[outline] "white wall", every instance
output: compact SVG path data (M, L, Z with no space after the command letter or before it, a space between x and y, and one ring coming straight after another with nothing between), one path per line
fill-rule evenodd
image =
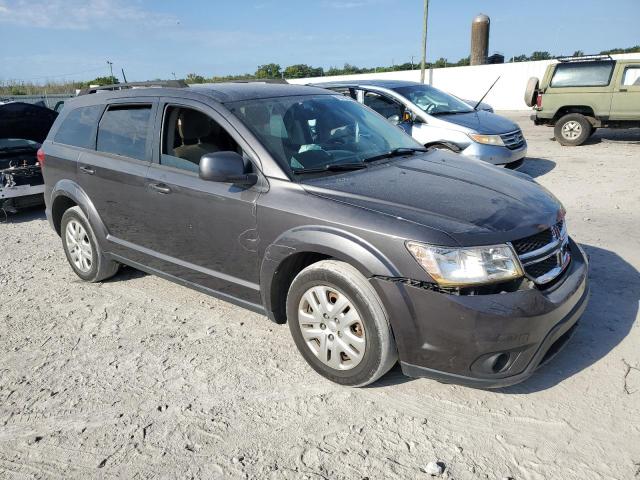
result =
M497 110L529 110L524 101L524 91L529 78L535 76L541 79L548 65L556 61L549 61L524 62L462 67L451 67L428 70L426 74L426 83L453 94L461 98L471 100L478 100L499 76L502 76L484 101ZM420 81L420 70L415 70L354 75L348 75L287 80L291 83L303 84L316 82L350 80L373 79L390 79ZM631 54L613 55L614 58L640 58L639 53Z

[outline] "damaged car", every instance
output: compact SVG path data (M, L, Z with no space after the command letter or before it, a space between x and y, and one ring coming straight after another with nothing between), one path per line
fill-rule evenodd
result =
M37 154L41 144L45 139L58 114L57 112L46 107L22 102L11 102L0 105L0 210L5 213L13 213L18 209L43 204L44 183Z

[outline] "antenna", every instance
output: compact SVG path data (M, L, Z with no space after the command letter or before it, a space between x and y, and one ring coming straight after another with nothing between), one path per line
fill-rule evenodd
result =
M482 102L495 85L499 80L501 77L502 76L498 76L498 77L485 93L481 98L476 104L473 109L476 110L477 110L478 107Z

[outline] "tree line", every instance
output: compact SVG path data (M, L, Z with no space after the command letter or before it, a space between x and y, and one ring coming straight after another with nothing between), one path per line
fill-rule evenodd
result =
M333 66L326 69L305 64L296 64L283 67L277 63L271 63L259 65L255 72L236 75L216 76L209 77L195 73L189 73L185 79L187 83L212 83L243 80L278 79L282 78L288 79L385 72L420 69L420 64L412 61L389 66L367 67L360 67L346 62L341 68ZM86 81L49 82L39 84L31 82L17 81L0 81L0 95L36 95L62 93L74 93L76 89L84 88L90 85L104 85L120 83L118 78L106 76ZM557 59L549 51L535 51L530 55L523 54L511 57L507 62L518 62ZM434 62L427 63L427 68L443 68L457 66L466 66L470 64L470 57L465 57L455 62L451 62L442 57ZM640 44L629 48L618 48L601 51L602 55L640 52ZM583 56L585 52L578 50L572 55L577 56Z

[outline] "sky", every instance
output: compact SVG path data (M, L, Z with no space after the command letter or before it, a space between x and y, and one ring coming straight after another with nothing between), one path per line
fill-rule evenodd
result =
M420 58L423 0L208 0L0 0L0 81L21 80L39 83L48 80L84 80L110 74L107 60L112 61L115 75L123 68L129 81L159 78L182 78L191 72L207 76L255 72L257 65L274 62L284 66L299 63L328 67L348 63L369 67L416 61ZM554 0L430 0L427 57L432 61L442 57L454 62L469 55L471 21L476 14L485 13L491 17L490 53L499 52L508 57L537 50L549 51L553 54L571 54L577 50L592 53L616 47L628 47L640 44L640 0L576 0L569 2Z

